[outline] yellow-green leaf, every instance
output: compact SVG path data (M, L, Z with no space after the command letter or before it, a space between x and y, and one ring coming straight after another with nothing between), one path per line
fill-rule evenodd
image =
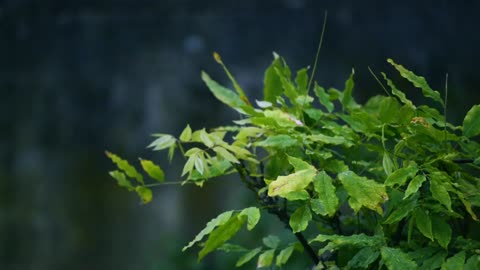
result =
M332 113L334 109L334 105L332 101L331 103L328 93L326 93L325 89L317 85L317 83L315 83L314 87L314 91L319 100L320 104L321 104L326 108L328 112Z
M117 182L119 186L127 188L127 190L132 191L134 190L134 188L123 172L116 170L108 173L117 181Z
M240 163L238 159L231 153L229 151L222 147L217 146L212 149L216 152L216 153L224 159L232 163Z
M370 179L356 175L353 171L345 171L337 175L340 181L341 181L345 189L350 196L358 203L383 215L383 210L381 206L388 198L386 191L384 186Z
M262 268L267 267L271 265L273 261L275 250L276 249L271 249L266 251L261 254L260 255L257 262L257 268Z
M251 230L256 226L260 219L260 212L258 208L256 207L250 207L242 210L239 215L240 217L242 216L246 216L247 218L247 229L250 230Z
M272 197L275 196L284 196L288 193L302 190L309 185L312 181L317 171L313 169L305 169L286 176L279 176L275 181L271 182L268 188L268 196Z
M181 141L185 142L189 142L191 140L192 136L192 130L188 124L185 129L182 132L179 138Z
M135 190L141 199L144 204L145 204L149 203L152 199L153 197L152 192L149 188L142 186L137 186L135 189Z
M311 221L312 217L309 205L307 204L306 204L296 209L291 216L290 219L289 223L292 230L295 233L303 231L307 228L309 222Z
M120 170L124 171L127 176L134 178L142 185L144 184L143 180L143 176L139 173L137 171L133 166L128 163L128 161L124 160L118 156L110 152L106 151L105 153L117 166Z
M151 161L150 160L140 159L141 165L145 171L151 178L155 179L160 182L163 182L164 180L164 173L162 169Z
M336 191L335 187L332 182L332 178L324 171L320 171L313 179L314 189L318 195L318 199L312 199L312 202L316 200L316 203L312 203L312 210L318 214L332 216L335 214L338 207L339 201L336 195ZM314 208L314 204L317 206Z
M286 264L293 252L295 247L292 245L291 245L286 248L282 249L276 258L276 266L280 267L285 264Z

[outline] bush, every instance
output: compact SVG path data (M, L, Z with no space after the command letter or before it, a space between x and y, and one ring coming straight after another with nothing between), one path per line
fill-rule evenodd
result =
M438 91L432 90L424 79L389 59L388 61L402 76L416 87L440 109L424 105L417 106L382 72L383 77L390 89L385 96L374 96L363 105L357 103L352 96L354 71L349 77L342 92L333 88L326 90L310 79L306 68L299 70L293 81L291 71L284 60L276 54L272 64L265 71L263 100L252 103L224 65L219 55L215 53L214 58L224 68L234 87L233 91L219 84L203 72L202 79L216 98L239 113L241 117L231 125L193 131L188 125L178 137L162 134L148 146L156 150L167 150L170 160L178 150L186 159L182 174L185 184L192 183L201 187L205 182L229 174L235 174L258 199L256 203L242 210L224 212L211 220L206 226L183 250L197 245L201 248L198 254L199 261L214 250L243 252L235 266L241 266L257 257L257 267L282 266L288 263L289 258L302 252L307 254L318 269L480 269L480 242L474 228L478 228L478 208L480 204L480 182L477 175L480 170L479 145L473 138L480 134L480 105L473 106L466 115L462 127L447 123L445 115L447 104ZM299 240L281 247L279 237L270 235L263 239L263 246L249 249L228 242L244 225L252 231L264 213L275 215ZM142 174L126 161L107 151L109 156L119 169L110 173L120 186L137 193L145 204L152 200L151 184L145 184ZM162 169L149 160L140 160L140 165L147 174L161 184L165 180Z

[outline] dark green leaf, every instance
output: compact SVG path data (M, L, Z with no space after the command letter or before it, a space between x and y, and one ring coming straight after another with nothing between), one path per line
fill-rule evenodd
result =
M442 204L450 211L452 211L451 206L451 199L444 182L440 179L432 175L430 177L430 190L434 199L435 199Z
M466 257L465 251L462 251L449 258L442 264L441 269L442 270L455 270L464 269L465 255Z
M463 132L464 136L468 137L472 137L476 136L480 134L480 105L475 105L468 111L464 119L463 124Z
M296 209L291 216L290 219L289 223L292 230L295 233L303 231L307 228L309 222L311 221L312 217L309 205L307 204L306 204Z
M401 201L401 202L392 212L388 217L383 223L386 224L393 224L398 222L409 215L417 205L417 198L412 198L410 199Z
M418 269L423 270L437 269L440 268L444 261L447 255L448 254L444 251L439 251L441 252L438 252L434 255L427 259L423 258L421 258L419 259L424 261L423 262L420 268Z
M433 241L434 239L432 229L432 221L430 217L428 212L421 208L417 208L414 213L415 217L416 225L420 232L426 237Z
M402 270L417 269L417 264L411 259L409 255L405 253L401 250L397 248L383 247L382 246L381 251L382 259L389 270Z
M326 251L329 251L338 249L342 247L348 246L359 247L376 247L383 244L383 237L378 235L368 236L362 233L363 234L354 234L349 236L337 235L328 235L320 234L310 242L324 242L328 241L330 242L317 253L322 254Z
M415 176L418 170L418 168L415 164L405 168L401 168L395 171L391 174L389 175L385 181L385 185L388 186L393 186L398 185L403 186L408 178L411 178Z
M152 178L160 182L163 182L164 180L164 173L162 169L151 161L150 160L140 159L141 165L147 174Z
M211 232L203 248L198 255L198 260L200 260L207 255L219 247L224 243L234 236L242 227L246 220L245 216L234 215L225 223L221 225L217 228Z
M235 266L238 267L242 266L243 265L253 259L257 254L261 252L262 248L260 247L258 247L246 253L241 257L237 261Z
M432 221L432 225L433 235L434 237L443 248L447 249L448 245L450 243L452 232L452 230L446 221L445 223L445 217L441 217L434 215L431 217Z
M380 254L381 253L377 250L371 247L365 247L355 254L355 255L348 263L348 267L351 268L359 268L368 269L369 265L376 261Z
M404 199L405 199L412 195L413 194L415 194L426 180L426 177L423 175L416 175L413 179L409 184L405 192Z
M383 214L383 210L381 204L388 200L388 196L384 186L376 182L365 177L358 176L354 172L350 171L346 171L339 174L338 173L338 177L342 183L344 187L350 196L358 203L370 209L374 210L380 214Z
M464 270L476 270L480 269L480 255L472 255L467 261L464 266Z
M345 139L344 137L338 136L329 136L322 134L315 134L307 137L310 140L314 142L321 142L326 144L339 145L344 145L348 147L352 146L353 144Z
M354 84L353 75L354 77L354 69L352 69L352 71L348 79L345 83L345 87L341 101L341 103L344 109L352 109L358 106L355 102L352 95Z

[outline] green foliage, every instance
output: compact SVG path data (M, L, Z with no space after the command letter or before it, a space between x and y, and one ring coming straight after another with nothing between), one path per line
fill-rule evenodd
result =
M413 104L385 73L381 74L392 91L386 96L377 95L371 98L363 105L354 100L354 71L347 79L343 91L332 88L325 90L315 82L310 94L308 69L297 70L294 77L285 60L276 54L264 77L264 97L253 105L227 68L219 55L214 53L215 59L227 73L234 90L219 84L203 72L202 79L215 97L220 101L240 113L240 118L230 125L208 129L192 130L188 124L178 137L165 134L155 134L156 139L148 146L154 150L167 150L170 160L178 149L185 160L180 183L202 185L224 175L234 173L257 198L256 203L244 209L224 212L207 223L205 227L183 250L199 245L199 260L216 250L241 253L235 266L242 266L256 259L256 267L287 267L295 250L308 255L319 269L338 267L344 269L478 269L480 262L480 243L477 218L480 205L480 144L473 139L480 134L480 105L474 106L468 111L461 127L448 123L438 109L444 110L446 105L439 92L432 89L423 77L417 75L390 59L388 61L405 79L421 90L424 96L435 101L439 108ZM154 184L145 184L143 175L125 160L109 152L105 152L118 169L109 173L122 188L136 192L145 204L153 198L150 187L167 183L162 169L151 161L140 159L140 166L147 175L154 180ZM265 212L274 215L298 238L299 242L289 242L277 236L269 235L252 247L248 248L232 244L235 235L243 228L253 231Z

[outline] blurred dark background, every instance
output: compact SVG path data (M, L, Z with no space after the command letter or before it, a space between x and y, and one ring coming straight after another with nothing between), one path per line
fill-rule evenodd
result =
M390 57L427 78L433 88L444 91L445 73L449 73L449 120L459 125L467 109L480 101L478 92L480 52L479 17L480 1L318 1L296 0L260 1L248 0L240 1L148 0L124 1L102 0L92 1L2 0L0 7L0 269L233 269L235 256L211 256L198 265L195 261L196 250L182 253L181 248L212 218L223 210L245 208L253 199L243 192L237 179L225 179L209 183L204 188L167 186L156 189L154 201L145 207L134 194L118 187L107 173L114 167L102 152L107 149L135 162L138 156L152 159L166 167L167 179L178 180L182 166L180 158L167 167L166 153L151 153L145 147L152 139L149 135L156 132L179 134L188 122L194 129L229 123L235 114L214 99L200 79L200 71L205 70L215 79L228 85L227 78L211 56L212 51L218 51L238 80L251 97L261 99L263 72L272 60L272 50L283 56L295 70L312 64L321 30L324 11L328 9L328 26L316 76L320 86L342 88L353 66L356 72L356 98L361 101L383 92L368 71L368 65L377 72L384 71L397 81L401 80L385 60ZM271 230L282 233L283 229L275 224L275 220L266 218L256 232L261 233ZM406 94L417 102L425 102L413 88ZM249 247L260 246L260 240L252 239ZM254 263L244 269L254 269Z

